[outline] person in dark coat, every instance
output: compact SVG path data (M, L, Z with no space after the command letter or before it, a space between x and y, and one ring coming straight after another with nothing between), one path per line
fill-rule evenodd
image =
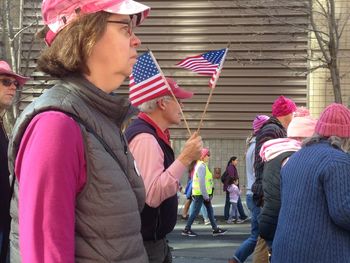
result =
M255 179L254 167L255 141L257 133L263 125L269 118L268 116L264 115L258 115L254 118L253 125L253 133L247 138L247 142L246 161L246 171L247 185L246 200L247 206L251 213L251 231L250 235L240 246L234 253L231 259L229 259L229 263L245 262L245 261L253 252L257 243L259 234L258 223L258 218L260 214L260 207L257 207L253 201L253 194L251 190L252 185Z
M238 159L236 156L232 156L228 162L226 169L227 175L224 181L223 187L223 191L226 192L226 196L224 210L224 217L226 221L229 219L230 209L231 205L230 201L229 192L226 190L229 185L230 178L234 179L239 179L239 177L238 172L236 167L238 164ZM238 222L237 220L238 223L245 221L248 217L245 213L240 196L237 203L237 206L240 217Z
M283 96L279 96L274 102L272 106L272 116L262 127L257 134L256 138L255 159L254 164L255 174L256 180L252 187L253 194L253 198L257 205L261 207L263 203L262 176L264 168L264 163L261 158L259 154L262 146L266 141L273 139L281 138L285 138L287 134L286 130L289 124L293 118L293 114L297 109L296 105L292 100L287 98Z
M265 240L269 246L271 248L277 225L281 203L280 188L280 173L281 169L286 163L291 155L300 149L301 149L302 140L313 135L315 130L316 120L310 116L306 116L304 117L294 117L289 126L288 125L287 134L288 138L281 138L268 141L261 147L260 155L265 163L263 175L264 204L259 219L259 235Z
M281 138L285 138L287 134L286 130L289 124L293 118L294 113L297 108L294 102L290 99L283 96L279 96L274 102L272 106L272 116L262 127L257 134L256 139L255 157L254 164L255 175L256 179L252 186L253 199L257 207L263 207L263 197L262 178L264 167L264 163L261 158L259 154L262 145L267 141L273 139ZM263 239L259 238L256 245L253 256L253 260L255 259L259 259L259 262L268 262L268 252L266 243Z
M3 118L5 112L12 104L16 94L16 89L24 85L28 78L17 74L12 71L8 63L4 61L0 61L0 110L1 114L0 125L1 125L0 132L0 250L0 262L6 262L9 242L10 217L9 213L10 189L8 162L8 158L7 154L8 146L8 137L4 127Z

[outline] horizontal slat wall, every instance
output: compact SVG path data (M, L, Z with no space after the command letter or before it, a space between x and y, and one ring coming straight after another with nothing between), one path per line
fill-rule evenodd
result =
M306 105L307 89L306 75L307 33L302 29L308 25L307 15L292 8L302 6L302 1L290 1L289 6L281 6L278 0L272 1L245 1L245 6L251 6L255 9L248 9L240 6L236 0L218 1L167 1L160 0L156 1L140 1L152 7L151 15L136 31L142 42L140 53L148 49L152 50L165 74L174 77L183 88L193 91L196 95L185 103L185 114L191 129L195 130L199 123L209 92L207 76L201 76L175 66L177 62L188 56L195 55L211 50L225 48L230 42L230 47L223 70L207 112L201 134L206 138L225 138L229 139L246 137L250 130L252 120L256 114L261 113L269 114L271 110L271 104L276 97L282 94L292 98L300 105ZM23 95L22 108L45 89L48 85L46 76L32 70L34 80L29 82ZM30 24L40 12L41 1L25 1L24 24ZM31 45L32 34L26 32L22 39L22 56L28 56L28 49ZM31 52L32 59L29 64L33 70L35 66L35 59L44 45L35 42ZM184 138L188 136L183 124L172 129L172 137L177 138ZM118 92L127 95L127 88L125 84Z

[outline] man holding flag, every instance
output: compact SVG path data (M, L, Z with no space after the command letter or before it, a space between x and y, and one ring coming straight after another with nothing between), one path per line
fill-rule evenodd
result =
M150 263L168 263L172 262L171 252L167 244L166 235L172 231L176 223L178 202L177 193L180 179L187 169L191 162L200 158L202 143L201 137L195 132L187 141L182 151L176 159L170 143L169 128L173 124L178 125L181 121L182 105L180 100L192 97L193 93L180 88L174 80L164 77L150 51L139 57L130 79L130 100L133 105L138 107L141 112L126 130L125 134L129 143L130 150L135 158L139 171L144 181L146 192L146 203L141 215L142 226L141 231Z

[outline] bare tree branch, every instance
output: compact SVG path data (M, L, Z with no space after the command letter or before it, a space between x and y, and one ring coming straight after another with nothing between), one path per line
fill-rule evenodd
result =
M325 48L323 47L322 42L323 42L321 37L319 33L314 31L315 35L317 42L318 40L319 46L322 52L325 57L326 61L330 62L330 58ZM311 11L310 17L310 21L312 28L317 28L316 22L315 22L313 13ZM312 7L312 0L308 0L311 7Z
M319 66L312 67L308 69L309 73L311 73L319 69L323 68L324 69L328 69L328 65L327 64L323 64L321 65L317 65Z
M328 21L329 17L328 15L329 13L329 8L327 11L324 7L324 4L319 1L320 0L315 0L315 1L322 10L322 12L319 12L313 9L312 7L312 3L311 1L311 6L310 6L312 10L312 12L316 13L315 12L322 14ZM327 6L328 8L328 5Z
M341 38L344 30L346 26L347 25L349 20L350 20L350 14L347 14L346 18L344 19L344 23L341 28L338 36L340 37L338 38Z
M11 41L14 41L22 32L31 27L35 24L37 24L37 20L36 22L33 22L29 25L19 30L13 37L12 39L11 37Z

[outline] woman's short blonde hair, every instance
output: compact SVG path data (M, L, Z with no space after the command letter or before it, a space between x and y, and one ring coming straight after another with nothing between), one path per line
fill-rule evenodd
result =
M70 23L58 33L51 45L52 46L46 48L38 59L38 69L55 77L63 77L73 73L90 74L89 68L87 66L87 58L91 55L93 47L102 36L106 29L107 22L111 14L106 12L97 12L97 13L82 15Z

